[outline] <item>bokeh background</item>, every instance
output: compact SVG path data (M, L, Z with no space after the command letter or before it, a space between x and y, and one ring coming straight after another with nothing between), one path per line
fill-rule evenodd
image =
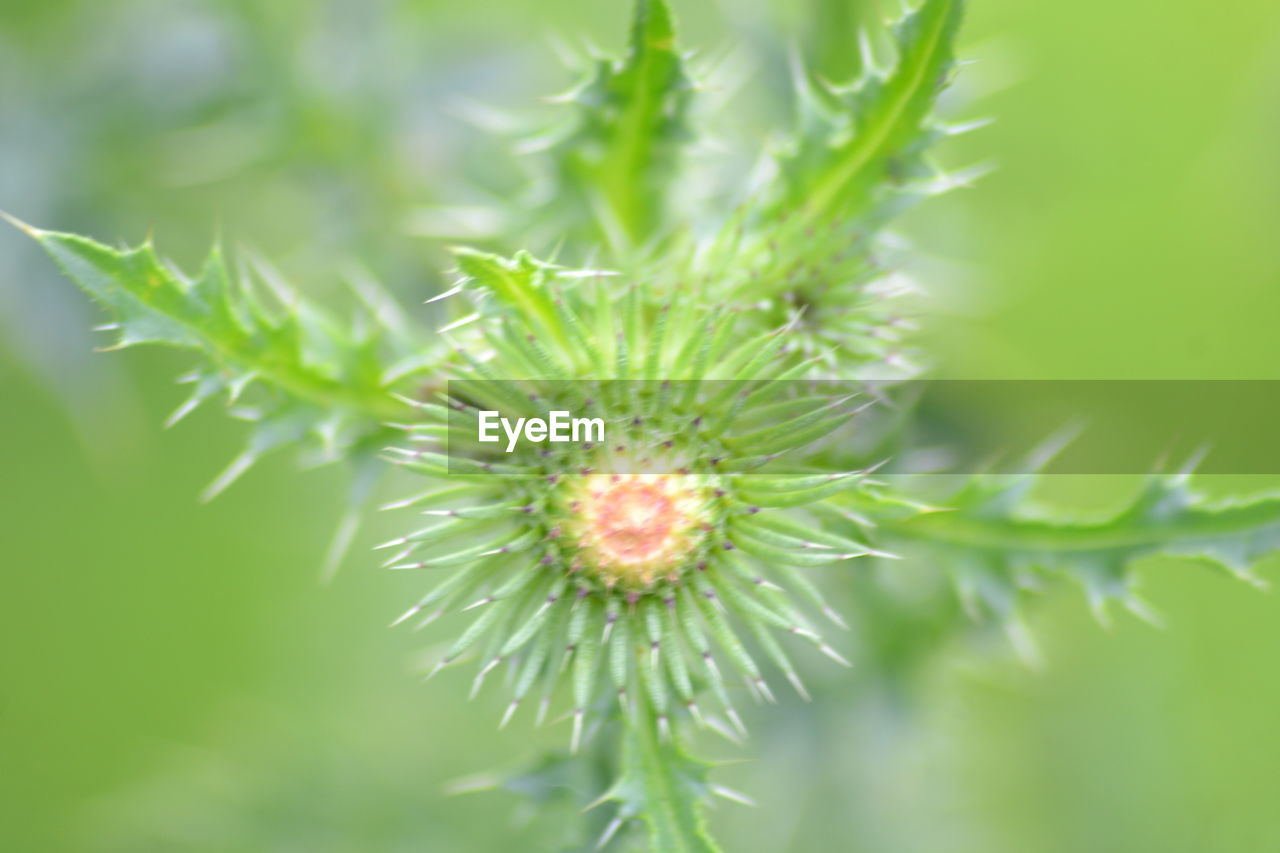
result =
M195 497L237 448L237 428L211 410L166 433L159 425L181 397L171 380L187 362L171 352L93 353L97 315L17 231L0 233L0 846L11 851L472 851L537 849L540 831L510 793L446 795L453 779L518 765L567 737L564 727L495 729L502 701L496 692L464 705L465 672L420 684L415 663L440 636L384 630L419 581L374 569L363 551L397 522L372 518L334 581L319 583L319 566L344 496L340 470L298 471L274 458L213 504ZM566 86L556 44L621 45L626 4L575 0L0 0L0 207L41 226L136 242L154 228L160 247L181 263L194 263L216 234L266 255L303 287L324 297L354 258L415 308L439 286L440 248L420 234L433 204L478 204L517 186L521 172L493 139L501 107L538 116L537 98ZM968 378L1280 378L1280 7L1271 1L1142 3L972 0L957 101L999 122L947 149L953 163L992 160L999 168L973 188L911 215L905 227L922 248L941 311L929 330L947 373ZM763 807L718 809L713 819L729 851L1248 853L1280 849L1280 601L1190 563L1148 561L1146 585L1169 630L1123 620L1103 631L1071 589L1043 601L1032 620L1048 663L1036 672L997 643L904 614L883 636L897 677L865 668L852 676L814 667L823 702L755 710L752 746L711 745L718 757L761 756L723 774ZM783 112L785 52L795 44L839 74L854 20L878 8L851 0L676 0L687 44L735 69L731 133L762 136ZM1121 499L1128 479L1052 483L1046 499L1093 510ZM1214 478L1205 487L1225 492L1261 488L1262 481Z

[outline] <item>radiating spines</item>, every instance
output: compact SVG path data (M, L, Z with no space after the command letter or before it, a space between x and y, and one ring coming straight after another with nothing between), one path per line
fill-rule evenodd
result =
M769 671L784 676L803 696L805 689L782 639L789 635L843 664L844 660L800 612L808 605L832 613L811 581L799 581L807 569L871 554L873 549L835 533L808 534L807 521L737 503L731 490L719 490L712 500L736 503L715 517L773 518L758 536L722 519L702 532L708 549L669 555L669 568L624 584L602 570L594 553L563 545L581 534L555 514L556 501L511 495L498 477L488 486L478 478L465 487L433 491L401 503L430 507L434 524L383 544L403 560L397 567L452 572L395 622L431 622L449 610L473 614L471 622L441 656L436 669L472 658L477 664L473 693L481 689L495 669L510 667L512 691L503 724L541 690L537 715L544 718L557 695L567 702L571 744L577 747L596 709L612 704L630 716L641 701L651 709L660 732L685 719L728 733L745 729L731 694L743 689L760 699L773 700ZM485 495L504 504L502 514L476 511ZM574 488L573 474L550 483L537 479L538 488ZM467 503L456 511L439 504L453 495ZM706 690L714 697L709 710L699 695Z
M611 277L562 269L526 256L508 258L470 252L461 254L462 286L455 295L482 309L472 327L482 347L458 349L447 396L411 402L416 418L401 425L408 444L389 453L402 467L456 484L395 503L428 514L430 523L385 544L402 569L446 568L470 562L483 567L448 576L446 594L427 594L402 620L430 620L449 608L467 611L476 619L445 654L441 665L477 659L477 691L498 667L510 667L513 690L504 718L514 716L541 684L540 717L557 696L569 703L570 741L578 746L601 707L615 707L630 717L643 702L661 735L686 718L736 738L745 728L733 695L744 690L762 700L775 696L772 676L781 674L803 693L788 635L843 663L802 612L810 607L840 622L806 571L875 553L860 541L828 532L809 535L804 510L859 486L865 472L759 474L774 459L789 458L802 470L809 448L846 426L866 402L861 394L799 395L794 380L804 375L804 360L790 345L794 322L755 331L740 325L742 312L716 304L703 313L674 305L663 294ZM450 440L475 429L480 407L531 415L569 401L610 424L609 440L459 458ZM605 282L616 286L612 300L601 292Z
M462 306L458 312L470 320L454 348L455 375L489 379L612 380L617 382L760 381L803 376L804 372L789 372L812 353L796 344L805 342L803 312L777 315L776 323L762 328L752 312L708 301L696 291L683 294L682 301L660 287L603 271L562 268L521 253L510 258L468 250L458 250L460 284L453 296ZM450 339L463 330L443 332Z

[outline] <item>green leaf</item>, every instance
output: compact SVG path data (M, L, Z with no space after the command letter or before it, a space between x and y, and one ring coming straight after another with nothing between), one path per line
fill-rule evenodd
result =
M599 60L591 76L565 98L578 107L574 120L556 132L551 151L557 185L548 192L554 205L571 204L573 221L591 223L587 233L603 235L611 246L623 250L639 246L659 232L663 222L667 195L679 166L680 145L689 137L686 120L692 85L676 47L675 25L667 0L636 0L628 53L623 61Z
M1020 591L1035 589L1043 576L1069 578L1081 584L1099 620L1107 620L1109 604L1117 602L1145 618L1154 618L1137 590L1133 564L1141 557L1164 555L1204 559L1253 584L1263 583L1251 570L1254 560L1280 548L1280 495L1270 494L1243 500L1213 502L1192 490L1185 475L1152 476L1126 509L1102 519L1064 520L1031 510L1026 495L1034 484L1033 477L1010 478L986 477L976 479L943 503L947 511L922 511L903 518L896 513L877 519L877 531L891 548L918 551L939 565L950 566L962 600L973 615L990 615L1007 620L1018 616Z
M823 91L811 106L825 116L825 133L802 139L796 156L785 165L791 195L800 210L799 221L805 226L864 211L881 185L892 182L895 158L903 157L927 133L926 121L954 60L953 49L962 14L962 0L925 0L922 6L902 19L895 33L899 59L886 78L869 69L848 97L815 82Z
M856 34L871 21L878 10L875 4L848 0L809 0L807 43L806 55L810 57L815 72L830 80L841 81L853 78L862 68L862 60L859 51L852 49Z
M702 803L712 792L706 778L710 766L689 756L671 737L660 729L647 699L641 698L624 731L620 776L603 799L619 803L617 820L623 822L642 817L648 830L649 850L665 853L716 853L720 850L708 833L702 813Z
M83 237L20 226L40 244L71 280L114 315L117 340L111 350L142 344L162 344L199 352L205 360L188 378L194 388L190 399L169 419L172 424L204 402L220 394L239 405L235 413L255 424L246 450L214 483L209 493L220 491L267 451L302 442L317 447L327 459L337 458L386 439L384 423L407 417L413 410L394 395L393 383L383 378L392 362L404 354L403 345L354 328L345 328L293 293L276 293L283 305L276 311L269 310L251 279L231 277L220 251L214 248L198 277L190 278L158 257L151 244L117 250ZM245 391L253 386L261 390L250 398Z
M888 71L880 69L868 50L859 60L860 74L850 85L835 85L798 62L795 76L797 119L785 145L775 156L777 174L740 192L742 210L722 220L713 237L699 239L694 262L696 274L707 276L733 304L758 308L749 315L762 329L792 323L789 347L806 358L818 358L821 372L842 378L910 376L916 370L900 298L912 290L891 273L901 254L881 233L890 220L915 201L965 184L970 175L948 175L927 159L932 145L950 134L931 114L954 64L954 44L961 18L963 0L925 0L893 26L894 62ZM854 54L858 49L850 38L844 49Z

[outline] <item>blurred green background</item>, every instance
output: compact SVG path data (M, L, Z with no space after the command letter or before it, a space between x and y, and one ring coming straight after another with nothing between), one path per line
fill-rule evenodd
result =
M297 472L287 459L273 459L212 505L195 497L237 448L237 428L209 411L166 433L159 425L181 397L171 380L187 363L169 352L93 353L96 314L19 233L0 233L0 846L9 851L471 851L539 849L508 794L444 795L451 779L515 765L568 737L564 727L495 729L502 700L495 691L465 705L466 672L420 684L413 662L443 636L384 630L421 581L372 569L365 550L399 521L373 518L335 581L320 585L317 571L344 495L341 471ZM571 0L242 0L0 0L0 207L38 225L134 242L154 228L162 250L192 264L216 234L268 256L311 292L336 288L338 266L354 256L415 307L438 287L439 249L412 232L427 204L479 202L517 186L519 171L482 129L488 104L537 115L536 97L564 88L555 42L621 44L626 4ZM998 172L908 219L941 309L929 332L950 376L1011 378L1280 378L1280 6L1269 0L1213 5L973 0L957 101L999 122L947 149L951 161L994 160ZM1043 602L1034 621L1049 665L1034 672L985 638L939 639L923 621L894 639L914 665L904 687L813 667L828 702L756 710L750 747L711 746L719 757L762 756L723 775L762 803L761 809L719 808L713 819L729 851L1243 852L1280 850L1279 601L1190 564L1150 561L1145 579L1171 630L1124 621L1104 632L1070 589ZM676 0L688 45L741 66L741 88L730 108L735 133L760 135L780 114L787 46L801 44L838 72L848 26L874 5L830 0ZM1050 498L1088 509L1112 503L1132 483L1103 479L1058 484ZM1215 490L1256 488L1260 482L1213 481Z

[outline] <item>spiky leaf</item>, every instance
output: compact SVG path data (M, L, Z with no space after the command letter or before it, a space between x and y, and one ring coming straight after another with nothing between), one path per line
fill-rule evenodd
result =
M112 350L142 344L166 345L199 352L202 360L186 380L193 386L190 398L169 419L173 424L202 403L221 395L237 406L234 413L254 424L246 449L211 487L211 495L227 485L261 456L282 446L305 444L331 460L366 453L390 435L383 422L404 418L413 411L392 394L405 377L392 378L391 365L410 354L405 344L371 323L346 327L272 279L277 307L271 309L261 287L247 276L232 276L220 250L214 248L199 274L191 278L159 257L150 242L129 249L114 249L83 237L22 226L81 288L115 316L108 329L117 335Z
M890 547L922 554L951 573L962 600L974 616L991 616L1007 622L1019 619L1021 594L1039 588L1046 579L1061 578L1080 584L1099 620L1107 620L1110 606L1117 603L1145 618L1155 618L1136 585L1135 563L1142 557L1164 555L1202 559L1252 583L1260 584L1252 565L1261 557L1280 548L1280 497L1274 494L1234 500L1210 500L1192 488L1187 475L1152 475L1125 508L1105 517L1071 519L1035 506L1028 498L1036 479L1028 475L1016 477L985 476L971 481L953 495L919 513L881 519L875 530Z
M640 245L658 233L663 224L673 175L678 171L680 146L689 136L686 116L693 86L677 48L673 17L667 0L636 0L628 52L624 60L598 59L591 75L564 98L576 108L572 120L552 133L551 156L555 180L547 189L550 208L564 211L572 227L586 231L622 251Z
M659 729L651 708L643 700L637 714L624 731L620 776L604 798L617 803L619 821L642 819L647 827L650 850L668 853L719 853L720 849L708 834L700 804L712 793L706 778L709 765L693 758Z

